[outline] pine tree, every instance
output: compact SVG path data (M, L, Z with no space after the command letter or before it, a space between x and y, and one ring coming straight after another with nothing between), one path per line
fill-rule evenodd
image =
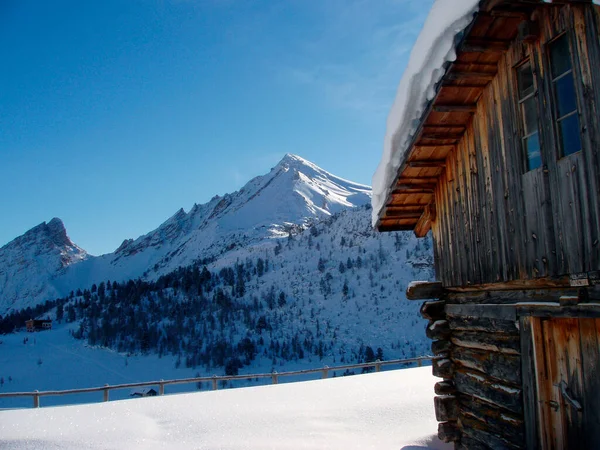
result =
M324 272L325 268L325 263L323 259L323 258L320 257L318 261L318 263L317 267L320 272Z

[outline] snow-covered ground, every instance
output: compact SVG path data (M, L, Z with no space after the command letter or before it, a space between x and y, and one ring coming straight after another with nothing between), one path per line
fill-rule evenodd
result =
M175 358L168 356L160 358L156 355L134 355L128 356L108 349L88 346L84 341L76 340L69 335L69 328L76 328L76 324L58 325L51 331L32 333L23 332L0 336L0 393L74 389L78 388L102 386L107 383L111 385L155 380L194 377L198 371L184 368L176 369L174 365ZM89 393L64 396L42 397L41 402L42 406L94 402L100 401L103 395L99 393ZM0 409L7 408L32 407L32 398L0 398ZM195 385L170 386L169 392L178 392L196 390ZM111 399L129 398L129 390L111 391Z
M249 449L397 449L452 448L433 437L437 430L432 398L434 380L430 366L332 379L219 391L213 391L93 404L4 411L0 411L0 448L8 450L45 449Z

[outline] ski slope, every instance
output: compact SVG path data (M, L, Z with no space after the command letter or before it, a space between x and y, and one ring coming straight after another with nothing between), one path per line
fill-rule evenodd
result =
M282 449L451 449L434 437L437 427L432 400L434 379L430 366L324 380L177 395L83 405L0 411L0 448L14 450L45 448L70 450L89 449L243 449L247 450Z

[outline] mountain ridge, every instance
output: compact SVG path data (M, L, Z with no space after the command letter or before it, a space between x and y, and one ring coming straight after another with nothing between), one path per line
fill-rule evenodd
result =
M98 256L90 255L71 241L61 220L56 218L38 225L0 248L0 314L66 294L71 290L85 287L102 280L122 280L143 276L151 280L180 266L186 266L201 258L216 258L234 247L258 244L261 240L287 236L292 231L304 228L335 213L369 204L371 197L370 187L338 177L299 156L287 153L268 173L253 178L238 191L214 197L205 204L196 204L187 212L182 208L155 229L135 239L127 239L113 252ZM51 250L43 260L36 261L37 244ZM44 236L41 242L34 236Z

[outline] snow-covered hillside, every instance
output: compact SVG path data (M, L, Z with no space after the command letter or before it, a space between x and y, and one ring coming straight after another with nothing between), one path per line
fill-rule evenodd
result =
M253 179L240 191L178 213L154 231L134 241L126 241L115 253L92 258L69 241L59 220L29 232L0 250L9 264L0 301L5 300L0 319L0 333L16 333L0 337L0 389L7 391L87 387L98 384L200 375L280 371L374 360L415 357L429 353L429 347L416 303L405 300L405 288L410 281L433 278L433 266L430 239L418 240L410 233L376 233L370 223L369 188L336 177L298 157L288 154L269 174ZM47 317L55 321L53 330L31 335L22 331L26 319ZM24 297L30 279L46 289ZM45 260L37 247L50 249ZM33 309L17 310L16 306L36 305ZM10 285L13 278L20 280L23 286ZM48 260L62 263L39 267Z
M269 386L112 402L90 405L10 411L0 411L0 447L13 450L22 450L34 448L71 449L224 449L262 450L267 449L450 449L451 445L441 443L435 436L437 429L432 399L434 378L429 367L424 367L333 379Z
M367 361L379 348L384 359L406 358L428 354L429 346L418 312L419 303L406 301L404 291L409 280L432 278L430 240L418 240L408 233L378 234L370 226L370 208L364 206L336 214L288 237L263 240L255 245L234 247L221 258L209 263L180 269L153 282L102 283L63 299L58 308L53 304L35 314L61 320L80 340L75 340L62 328L34 334L21 333L6 336L0 347L0 375L5 381L4 390L52 389L84 387L96 384L124 382L117 374L125 374L127 381L147 381L151 373L156 378L165 378L176 365L182 371L180 376L223 374L229 370L243 373L279 371ZM99 366L70 377L69 367L81 367L83 361L105 361L106 371ZM139 372L123 368L126 359L139 362ZM12 323L19 328L29 316L21 314ZM11 322L13 315L8 314L3 322ZM144 360L151 368L144 374ZM153 368L163 367L163 374Z
M87 287L108 279L121 281L142 276L152 279L202 258L217 258L234 247L253 245L265 239L285 235L290 231L341 211L368 204L371 196L370 187L351 182L335 176L298 156L288 154L267 174L253 179L237 192L215 197L206 204L193 206L188 213L181 209L155 230L134 240L128 238L115 252L97 257L91 257L67 240L56 244L54 253L44 259L39 256L49 246L41 239L32 239L42 229L62 224L57 218L47 225L42 224L0 249L0 314L67 294L72 290ZM61 259L59 255L70 255L68 260Z

